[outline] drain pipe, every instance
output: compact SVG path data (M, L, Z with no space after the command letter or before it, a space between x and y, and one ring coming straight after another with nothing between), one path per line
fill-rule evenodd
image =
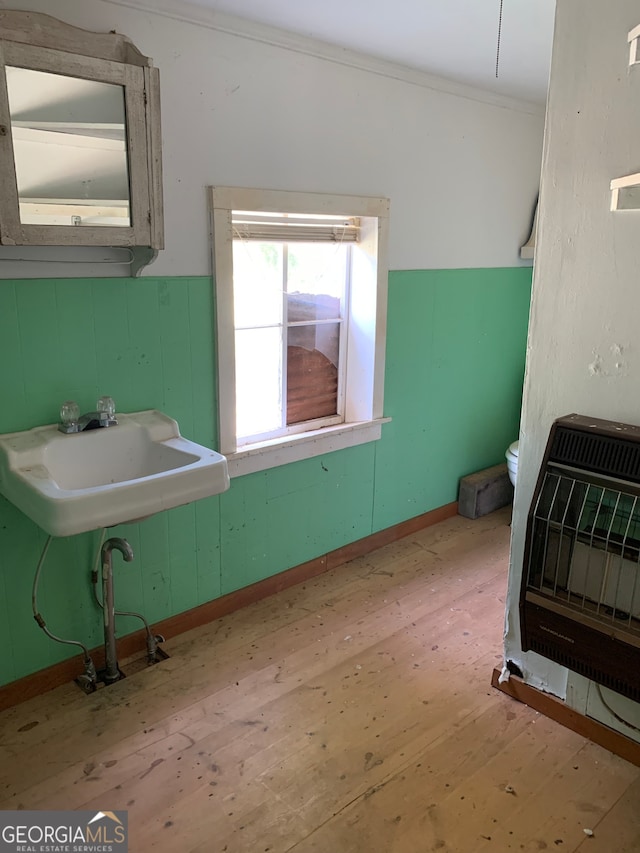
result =
M123 611L115 609L114 612L115 616L119 616L132 617L141 620L144 625L146 632L147 660L148 664L152 665L157 662L158 650L158 644L164 642L164 637L160 634L154 635L149 624L143 614L131 611ZM106 529L103 529L96 555L96 559L94 568L91 573L91 578L95 603L102 609L104 608L103 603L100 598L98 592L98 580L99 576L98 565L100 561L102 548L106 533Z
M115 630L115 615L112 558L112 552L115 548L120 551L125 561L129 562L133 560L133 551L127 540L117 537L106 540L101 549L103 600L104 633L106 665L102 680L108 685L120 679L121 675L117 661L117 656Z
M86 693L95 692L97 684L97 675L95 667L88 650L80 641L65 639L59 637L49 630L44 619L39 611L37 601L38 586L45 559L52 541L52 536L49 535L46 541L36 568L32 591L32 608L35 621L49 638L59 643L77 646L82 650L84 659L84 673L77 678L77 682Z

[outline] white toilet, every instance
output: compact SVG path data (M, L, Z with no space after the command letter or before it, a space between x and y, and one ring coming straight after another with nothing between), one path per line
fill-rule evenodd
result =
M510 445L505 454L508 469L508 473L511 483L515 488L516 482L518 465L519 443L520 442L516 441Z

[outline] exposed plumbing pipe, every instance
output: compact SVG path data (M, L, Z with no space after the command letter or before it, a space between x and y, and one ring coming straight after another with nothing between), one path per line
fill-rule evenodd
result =
M117 661L115 630L115 615L130 616L140 619L144 623L147 635L147 652L149 665L156 662L158 650L156 645L165 639L159 635L154 636L148 623L142 614L128 611L115 611L114 601L112 558L112 550L119 550L127 563L133 560L133 551L130 545L125 539L115 537L104 542L107 530L103 528L93 570L91 575L95 600L103 611L106 665L105 670L100 672L100 680L109 685L122 677ZM38 589L43 567L53 538L50 534L45 542L37 565L32 588L32 608L34 618L38 625L48 637L56 642L76 646L83 651L84 671L76 680L83 690L88 693L95 691L97 686L98 674L87 647L81 641L66 639L58 636L49 629L38 607ZM97 591L98 573L98 560L102 561L102 573L103 593L101 601Z
M103 614L106 664L102 679L107 685L119 680L121 676L117 660L115 629L115 613L112 562L112 552L115 548L120 551L125 561L129 562L133 560L133 551L129 543L124 538L114 537L107 540L101 547L103 598Z
M49 638L59 643L73 645L83 650L85 672L77 680L81 687L87 692L92 692L96 689L97 677L95 666L85 645L79 641L66 639L59 637L49 630L44 619L38 610L37 597L39 582L45 559L52 541L52 536L48 535L37 565L32 591L32 608L35 621Z
M147 660L148 664L151 665L157 662L157 644L165 641L163 635L154 635L149 624L146 619L142 614L131 611L123 611L115 609L114 612L115 616L127 616L137 618L143 622L146 632ZM104 610L104 605L98 594L98 587L99 571L98 567L100 563L102 547L105 539L107 531L105 527L102 531L96 554L94 567L91 573L91 579L93 588L93 592L95 601L100 608Z

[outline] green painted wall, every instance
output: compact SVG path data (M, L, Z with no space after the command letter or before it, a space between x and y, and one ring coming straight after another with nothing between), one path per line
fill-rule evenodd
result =
M117 530L131 542L136 558L132 564L116 563L116 595L120 607L143 611L151 621L170 616L455 499L459 476L503 460L504 449L517 435L531 280L530 268L505 269L390 272L385 413L394 420L383 428L383 440L233 480L229 492ZM185 437L216 447L215 389L212 291L209 277L147 278L137 279L0 281L0 433L54 422L61 401L72 398L88 410L100 394L111 394L122 412L156 407L176 418ZM0 685L67 657L70 650L47 639L34 623L30 607L33 575L46 535L4 499L0 502ZM100 619L92 602L89 578L98 534L53 541L41 584L40 609L52 631L96 645L101 641ZM138 628L136 621L121 619L120 634Z
M518 434L531 283L531 268L392 272L390 276L385 393L385 414L394 420L383 429L384 438L377 447L373 530L378 530L457 499L458 480L462 476L503 461L505 450Z

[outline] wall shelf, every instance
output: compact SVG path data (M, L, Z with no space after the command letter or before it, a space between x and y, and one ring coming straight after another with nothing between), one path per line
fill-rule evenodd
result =
M611 196L610 211L640 210L640 173L633 174L613 179L610 183ZM640 24L628 32L629 52L629 67L640 65Z
M640 24L629 32L628 37L628 41L630 46L629 61L629 65L633 66L640 63Z
M610 184L611 194L611 211L630 210L635 210L640 209L640 173L636 173L618 178L612 180Z
M520 259L534 259L535 255L536 240L537 234L538 208L538 200L536 203L530 235L527 241L520 249Z

